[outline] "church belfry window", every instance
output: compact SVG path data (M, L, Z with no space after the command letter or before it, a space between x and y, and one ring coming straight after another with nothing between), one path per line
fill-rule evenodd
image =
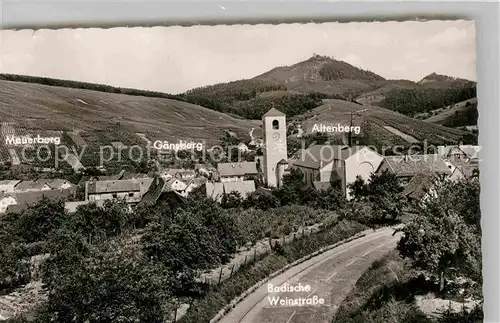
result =
M279 128L279 121L277 120L273 120L272 124L273 130L278 130Z

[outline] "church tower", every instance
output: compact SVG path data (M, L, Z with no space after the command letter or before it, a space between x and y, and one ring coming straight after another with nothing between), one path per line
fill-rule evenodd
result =
M264 175L264 179L268 186L272 187L276 187L280 186L283 173L283 165L282 164L288 160L287 153L287 139L286 116L275 108L272 108L262 117L263 125L264 148L263 153L263 163L262 167Z

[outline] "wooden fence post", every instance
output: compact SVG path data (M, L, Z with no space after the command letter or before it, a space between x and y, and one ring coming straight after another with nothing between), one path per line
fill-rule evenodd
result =
M234 270L236 264L233 264L232 269L231 267L230 277L232 277Z
M221 267L221 270L219 275L218 284L222 283L221 282L223 270L223 267Z

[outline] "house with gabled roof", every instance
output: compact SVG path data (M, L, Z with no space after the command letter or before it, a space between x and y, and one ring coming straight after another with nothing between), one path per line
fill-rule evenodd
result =
M30 205L34 204L38 202L44 198L59 199L65 199L71 196L74 192L70 189L61 189L59 190L55 190L33 191L27 192L9 193L4 195L0 195L0 213L5 212L9 212L18 213L26 209Z
M153 178L142 178L138 179L118 180L96 181L86 182L85 187L85 199L91 201L105 200L122 199L129 203L138 203L147 191L154 180Z
M458 181L464 179L473 179L478 178L479 165L478 161L472 160L454 159L456 160L444 160L447 164L451 171L450 180L454 181Z
M195 177L197 175L196 174L195 170L191 169L176 169L172 168L165 171L161 172L161 177L165 179L165 180L169 180L172 178L177 178L184 181Z
M194 169L197 176L203 176L207 178L214 178L216 173L217 173L217 169L211 165L209 164L196 164Z
M219 176L221 182L240 182L258 174L257 167L255 162L248 162L221 163L217 164L217 172Z
M183 195L185 195L185 191L187 187L186 183L180 179L175 177L173 177L166 181L163 191L167 192L168 191L175 191Z
M10 205L14 205L18 203L17 202L13 194L8 194L0 193L0 214L5 213L7 209Z
M217 182L213 183L209 182L206 183L206 191L207 197L211 198L219 202L220 202L225 194L229 194L233 192L239 193L242 198L247 198L249 194L255 191L255 182L252 180L245 180L247 181L229 182Z
M423 202L428 198L435 196L435 188L437 184L441 180L436 174L424 173L418 173L413 177L405 187L402 194L412 205L417 205Z
M332 186L339 186L347 198L351 198L350 193L347 188L348 184L354 182L357 176L359 176L366 180L370 177L370 175L378 170L384 158L376 152L365 146L355 146L351 147L343 145L315 145L305 149L301 150L298 156L292 162L294 167L298 167L304 175L304 181L306 185L313 187L320 187L323 189L329 185L316 183L314 182L324 182L328 183Z
M22 181L19 183L14 187L14 191L17 193L28 192L32 192L50 190L52 189L46 182L45 180L40 180L34 181L31 180L27 181Z
M201 176L192 179L188 182L186 187L185 189L185 193L188 195L195 189L207 183L208 181L209 180L205 177Z
M15 186L21 182L21 180L4 180L0 181L0 193L11 193L15 191Z
M74 187L75 186L71 183L63 179L48 179L44 181L46 182L46 184L52 189L69 189Z
M82 177L79 182L78 185L85 185L86 182L99 181L115 180L119 180L124 179L123 176L124 176L126 172L125 170L121 170L119 173L111 175L87 176L82 176Z
M383 163L379 169L379 172L386 170L396 175L402 185L406 186L413 177L419 173L432 174L444 179L450 176L451 172L448 166L439 154L416 154L414 155L406 155L388 156L384 157Z
M437 152L443 159L456 160L480 160L480 153L481 147L474 145L450 145L448 146L437 146Z

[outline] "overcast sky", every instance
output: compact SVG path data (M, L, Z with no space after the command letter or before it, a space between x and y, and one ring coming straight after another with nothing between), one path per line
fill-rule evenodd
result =
M475 52L475 34L474 21L456 21L345 23L211 26L91 29L79 29L0 31L0 71L4 73L23 74L101 83L117 86L177 93L195 87L253 77L277 66L290 65L306 59L315 54L330 56L376 73L388 79L407 79L416 81L433 72L476 81Z

